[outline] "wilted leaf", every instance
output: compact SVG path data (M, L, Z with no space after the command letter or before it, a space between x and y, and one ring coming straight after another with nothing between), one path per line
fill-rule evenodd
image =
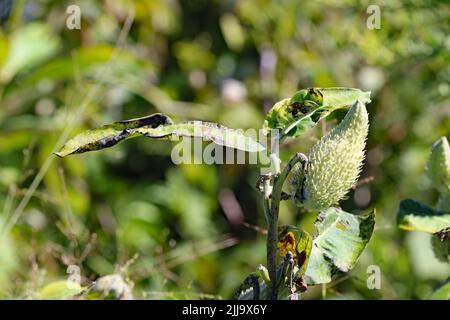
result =
M331 208L320 213L316 222L318 233L314 239L308 267L306 271L306 280L309 285L313 285L330 282L333 276L339 272L347 272L353 268L362 252L371 238L375 222L373 212L368 215L363 216L351 214L336 208Z
M399 213L397 219L397 224L399 228L406 230L414 230L423 231L429 233L435 233L446 228L450 227L450 212L438 211L431 208L421 203L411 199L408 199L401 201Z
M39 291L37 295L38 299L49 300L61 300L69 298L80 293L83 289L78 283L68 280L62 280L60 281L53 282L47 285Z
M162 126L155 128L144 127L136 131L148 137L157 138L178 139L178 137L194 137L201 138L212 141L217 144L232 148L250 152L258 152L264 150L264 146L252 138L244 135L242 132L219 125L215 123L198 121L191 121L185 123Z
M155 114L145 117L117 122L94 129L83 132L67 142L63 148L55 154L60 157L64 157L68 155L81 153L99 150L113 146L119 142L128 138L136 137L136 129L146 126L153 128L163 125L171 124L172 120L168 117L162 114Z

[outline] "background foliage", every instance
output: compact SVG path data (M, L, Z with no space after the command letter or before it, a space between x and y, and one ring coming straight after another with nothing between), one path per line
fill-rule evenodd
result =
M260 168L247 165L173 165L170 159L172 143L133 139L107 151L58 159L51 155L59 138L72 128L70 135L114 121L163 112L178 121L193 119L215 121L232 128L260 128L266 111L277 101L290 96L299 88L337 86L355 87L372 91L372 103L368 105L370 126L366 161L362 178L369 182L358 186L343 204L343 209L355 212L376 208L376 225L373 237L356 268L348 275L324 287L311 287L304 298L371 298L398 299L427 298L450 274L450 266L434 259L427 233L399 231L395 225L400 200L409 197L434 206L438 193L431 188L424 167L432 143L440 137L450 135L449 74L449 8L444 2L430 0L390 1L336 1L256 0L216 1L198 0L76 1L82 12L81 30L67 30L66 23L68 1L14 1L9 17L6 13L9 1L1 1L0 66L0 225L13 227L0 240L0 298L34 298L45 284L66 278L67 265L80 265L83 285L103 275L121 272L134 284L134 295L143 298L230 298L241 281L256 265L265 261L265 237L252 226L264 227L264 219L255 183ZM303 139L285 142L281 157L286 160L296 151L306 151L330 126L323 123ZM313 233L314 214L303 214L290 203L283 203L280 214L281 223L299 224ZM366 268L373 264L381 266L382 290L368 290ZM368 4L378 4L381 9L381 30L369 30L366 26ZM26 207L19 206L40 169L48 169ZM133 11L131 28L126 33L127 17ZM330 117L343 118L339 112Z

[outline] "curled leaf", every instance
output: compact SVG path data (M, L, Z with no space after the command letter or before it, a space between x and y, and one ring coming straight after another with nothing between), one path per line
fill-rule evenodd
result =
M184 123L167 125L154 128L146 127L140 128L137 132L147 137L154 138L162 138L178 140L179 137L189 137L200 138L211 141L217 144L236 149L249 152L257 152L262 151L266 148L254 139L245 135L238 130L231 129L212 122L192 121Z
M353 105L358 100L365 104L370 102L370 92L364 92L358 89L350 88L307 88L299 91L290 98L282 100L275 104L271 110L267 113L263 127L266 133L271 129L276 129L280 130L282 136L298 137L307 130L313 127L322 119L323 119L335 110Z
M161 114L155 114L145 117L116 122L112 124L106 125L99 128L83 132L68 141L60 151L54 154L60 157L64 157L73 154L77 154L86 152L99 150L113 146L123 140L136 136L136 129L143 127L155 128L164 125L173 123L171 119L165 115Z
M176 124L167 116L163 114L155 114L145 117L117 122L94 129L83 132L68 141L64 146L56 155L60 157L92 151L100 150L106 148L111 147L124 140L140 136L143 136L155 139L167 139L174 140L180 137L197 137L212 141L217 144L249 152L257 152L262 151L266 148L254 139L245 135L238 130L231 129L212 122L191 121L184 123Z

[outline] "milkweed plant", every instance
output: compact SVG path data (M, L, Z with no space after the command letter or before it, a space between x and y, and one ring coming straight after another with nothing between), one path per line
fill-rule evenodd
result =
M267 225L267 260L246 277L236 291L235 299L297 299L310 286L328 283L337 275L351 270L371 238L375 222L374 211L363 214L353 214L339 209L339 201L343 200L351 188L357 183L365 156L365 147L369 126L366 104L370 102L370 93L351 88L309 88L298 91L291 97L279 101L268 111L262 128L265 135L270 138L267 146L251 137L245 135L240 131L209 122L195 121L176 123L165 114L154 114L146 117L117 122L81 133L68 141L56 155L62 157L111 147L122 141L139 136L155 139L177 140L181 137L194 137L211 141L218 145L249 152L269 152L270 170L261 174L256 183L257 189L260 193ZM347 113L341 122L314 145L307 154L295 153L286 164L281 163L277 150L283 140L300 138L310 129L337 109L346 109ZM315 234L311 235L300 226L278 224L280 201L293 201L296 205L316 214ZM430 176L437 176L438 188L444 193L442 203L449 203L448 180L442 181L440 170L445 169L449 178L449 167L448 143L445 139L430 158Z

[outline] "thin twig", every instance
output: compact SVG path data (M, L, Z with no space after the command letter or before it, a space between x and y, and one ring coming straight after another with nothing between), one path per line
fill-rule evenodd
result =
M246 222L244 222L243 225L244 226L247 228L251 229L261 234L266 235L267 235L267 230L256 225L253 225Z

